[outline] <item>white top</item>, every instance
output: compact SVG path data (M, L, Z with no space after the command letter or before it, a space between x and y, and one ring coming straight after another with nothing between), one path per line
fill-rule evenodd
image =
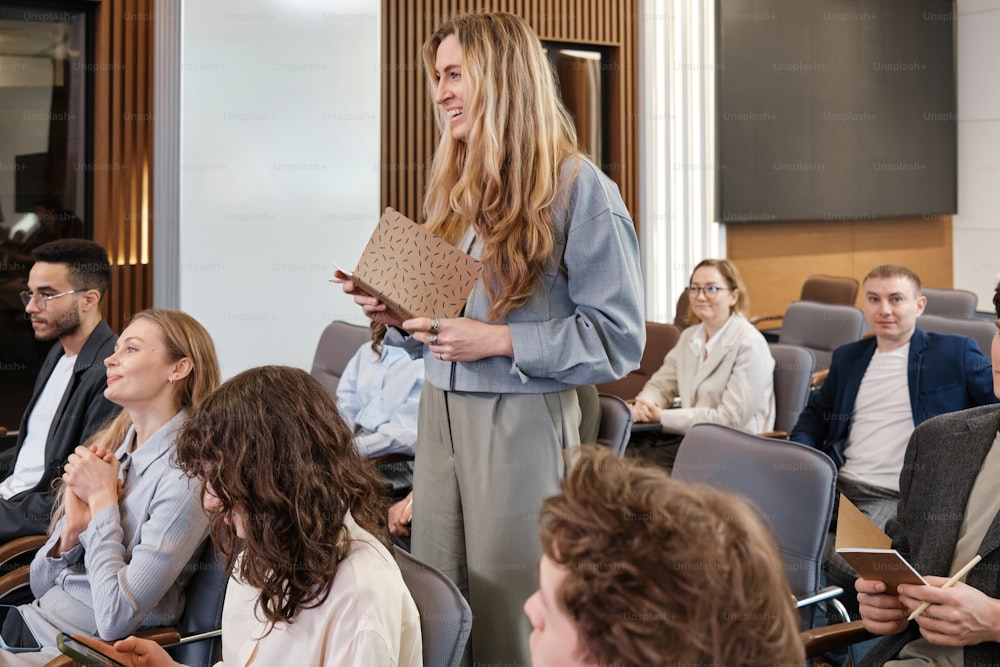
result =
M293 623L278 623L267 635L268 625L255 616L259 590L242 582L235 576L229 580L222 618L223 662L230 667L293 665L300 667L346 666L423 667L420 621L416 606L390 552L348 514L344 519L352 545L347 556L339 565L328 597L320 606L301 610Z
M708 340L707 333L704 323L700 323L695 326L695 332L691 339L690 347L695 356L698 360L699 365L709 357L714 348L723 337L727 329L735 317L731 314L715 334Z
M58 360L28 418L26 435L19 452L12 472L0 485L0 499L9 499L21 492L31 489L38 485L44 475L46 466L46 447L53 418L65 394L71 380L76 357L64 355Z
M914 428L908 385L907 368L910 344L888 352L875 351L860 385L855 403L847 445L844 451L845 463L838 473L846 478L899 493L899 477L907 444Z

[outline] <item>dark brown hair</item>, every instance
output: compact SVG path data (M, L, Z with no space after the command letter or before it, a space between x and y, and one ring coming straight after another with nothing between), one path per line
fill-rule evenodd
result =
M665 470L617 457L605 448L587 447L561 487L561 495L546 499L540 515L542 545L545 555L569 571L555 597L577 627L579 638L578 655L588 662L637 667L656 664L712 664L725 665L804 664L804 657L793 600L776 546L768 531L747 504L736 497L707 487L673 480Z
M200 478L220 501L221 509L210 516L211 534L216 545L227 557L227 569L233 573L241 543L230 520L235 511L241 515L246 535L244 556L240 561L238 577L260 590L258 607L270 624L294 621L299 611L320 605L327 598L340 562L351 549L344 523L347 512L363 528L390 546L386 525L386 505L377 476L356 450L351 429L343 420L330 396L316 380L302 370L277 365L250 369L230 379L193 411L178 438L177 463L187 474Z

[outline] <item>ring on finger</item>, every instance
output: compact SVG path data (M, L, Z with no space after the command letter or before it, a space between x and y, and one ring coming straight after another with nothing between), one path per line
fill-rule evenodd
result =
M438 337L437 334L432 334L429 338L428 340L429 344L433 345L437 344Z
M443 361L443 353L438 353L437 356L439 360Z
M431 331L435 333L439 331L441 327L441 324L439 318L435 317L432 324Z

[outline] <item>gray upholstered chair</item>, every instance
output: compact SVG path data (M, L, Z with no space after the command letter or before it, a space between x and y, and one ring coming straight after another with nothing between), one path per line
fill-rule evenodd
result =
M460 665L472 625L472 612L467 602L455 584L438 570L424 563L397 546L394 550L395 558L407 586L416 604L420 617L424 665L431 667L450 667Z
M624 456L625 451L631 435L631 430L634 419L631 409L627 403L620 397L608 394L599 394L601 418L597 442L610 448L619 456Z
M796 301L789 305L785 313L780 335L778 339L779 343L796 345L808 348L815 356L817 371L822 371L829 368L833 350L841 345L861 339L864 322L864 316L861 310L853 306L829 304L807 301Z
M996 321L984 319L960 319L924 314L917 318L917 326L923 330L929 332L964 335L974 339L977 343L981 352L988 358L991 356L992 339L997 335Z
M773 380L776 414L773 434L767 434L779 437L787 437L808 401L815 365L815 357L811 351L801 346L778 343L769 343L769 347L775 362Z
M324 330L318 342L310 374L325 387L331 396L335 398L340 378L348 362L362 344L371 339L371 331L368 326L352 324L341 321L332 321Z
M692 427L682 441L672 472L674 478L689 482L702 483L744 496L774 528L791 590L803 607L844 593L838 586L820 590L822 558L835 500L836 467L829 457L817 450L797 443L757 436L721 425L702 423ZM803 609L803 626L811 626L811 615Z
M924 314L957 319L972 319L976 317L976 311L978 303L978 296L971 291L959 289L941 289L924 287L922 291L927 300Z
M675 346L680 334L680 329L671 324L646 321L645 325L646 333L646 344L637 370L631 372L622 379L597 385L597 390L601 393L614 395L626 400L634 398L641 390L652 374L660 368L667 354Z
M804 282L801 289L799 300L829 304L854 306L856 301L859 285L857 279L841 276L811 275ZM749 320L766 334L772 334L776 337L780 335L781 322L785 316L774 314L754 316ZM778 324L761 325L761 323L778 322Z

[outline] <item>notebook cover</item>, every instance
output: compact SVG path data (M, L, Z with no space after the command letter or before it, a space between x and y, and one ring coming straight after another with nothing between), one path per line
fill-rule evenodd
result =
M392 208L386 208L374 231L351 277L362 290L385 303L389 312L401 320L423 317L453 318L460 316L469 295L481 271L480 262L436 236Z

